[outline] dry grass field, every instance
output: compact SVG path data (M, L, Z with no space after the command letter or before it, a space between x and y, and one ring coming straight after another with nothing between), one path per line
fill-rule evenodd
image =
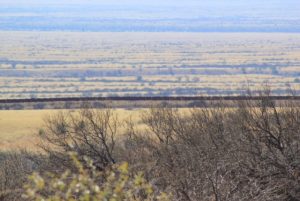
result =
M37 147L39 130L44 127L44 121L50 114L50 116L62 111L63 110L10 110L8 111L0 111L0 150L14 150L20 148L20 149L35 150ZM138 110L134 110L116 109L115 111L117 116L120 121L128 120L130 118L134 121L138 121L139 117L144 110L140 109ZM124 129L123 127L119 129ZM64 112L70 112L66 111ZM75 111L70 111L71 112Z
M58 97L89 96L161 95L165 96L184 95L232 95L241 94L246 87L256 88L267 82L277 94L284 94L288 84L296 90L300 91L300 45L300 34L268 33L129 33L118 33L36 32L8 32L2 31L0 35L0 98Z
M43 117L48 114L52 112L49 110L26 110L22 111L0 111L0 148L1 150L17 148L22 148L31 149L35 146L36 138L38 131L43 125Z

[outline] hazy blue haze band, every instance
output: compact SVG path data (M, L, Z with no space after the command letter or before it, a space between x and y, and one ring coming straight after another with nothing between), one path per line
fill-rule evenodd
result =
M45 31L99 31L108 32L112 31L120 32L124 31L149 32L164 32L168 31L173 32L300 32L300 4L299 0L228 0L224 1L216 0L187 0L183 1L175 0L155 1L145 0L141 1L129 0L112 0L106 1L102 0L94 1L79 0L70 2L65 0L60 1L56 0L39 1L37 0L16 0L12 1L4 0L0 0L0 30L23 30L30 31L34 30Z

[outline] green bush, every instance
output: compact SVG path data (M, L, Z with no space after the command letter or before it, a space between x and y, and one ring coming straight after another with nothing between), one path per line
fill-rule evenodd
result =
M40 174L36 173L30 176L29 181L25 186L25 193L23 196L25 199L39 201L73 201L77 200L82 201L97 201L101 200L114 201L119 201L123 200L130 201L138 201L142 200L149 201L165 201L169 200L169 196L165 193L155 192L151 184L148 183L144 178L142 173L134 174L132 175L129 170L128 163L123 163L119 165L115 165L104 171L97 171L95 167L92 165L92 161L86 160L87 164L86 168L77 158L75 154L71 154L71 157L77 169L77 173L71 173L71 171L66 171L61 175L47 173L46 176L41 176Z

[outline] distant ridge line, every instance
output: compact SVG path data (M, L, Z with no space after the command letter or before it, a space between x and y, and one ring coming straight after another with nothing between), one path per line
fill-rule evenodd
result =
M27 103L50 102L66 102L71 101L75 102L86 101L221 101L223 100L228 101L257 100L261 100L265 98L267 98L271 100L300 100L300 96L181 96L171 97L155 96L153 97L73 97L51 98L43 98L21 99L0 99L0 103Z

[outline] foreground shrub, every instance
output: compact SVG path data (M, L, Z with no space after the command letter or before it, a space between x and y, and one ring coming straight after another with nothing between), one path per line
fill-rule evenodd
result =
M85 109L75 112L61 112L54 116L52 116L47 119L45 127L40 134L43 140L41 146L48 155L50 159L54 164L58 163L65 167L70 169L72 165L69 163L69 159L66 153L71 152L78 153L78 157L86 156L90 158L94 161L94 165L99 170L104 170L106 167L116 163L115 154L116 136L120 135L119 131L121 126L115 113L110 109L99 110L93 109ZM82 161L82 157L78 159Z
M147 182L146 181L141 173L131 175L128 167L128 163L124 163L119 165L115 165L105 171L98 172L94 166L93 166L91 161L86 160L88 164L88 168L84 167L73 153L71 157L78 171L77 173L72 173L67 170L62 175L48 174L45 176L36 173L30 176L30 182L25 187L26 192L24 198L29 200L44 201L44 200L51 201L73 201L77 200L84 201L96 201L100 200L117 201L125 200L130 201L137 201L141 200L150 201L165 201L169 200L167 194L154 192L152 185Z
M36 170L38 166L42 166L40 162L41 160L46 161L37 155L29 153L25 151L20 151L16 152L0 152L0 201L19 201L23 191L22 189L23 185L26 181L29 174Z
M126 149L126 153L131 164L138 164L137 167L147 173L148 178L156 179L156 184L159 188L173 192L175 200L190 201L199 200L258 201L296 201L300 199L300 108L298 104L292 101L282 102L276 102L271 100L266 96L257 101L245 101L236 103L237 108L230 108L221 104L217 107L210 107L192 110L186 113L170 108L152 108L144 115L143 120L148 127L141 131L136 130L134 125L130 126Z
M151 181L152 187L171 193L176 201L196 200L221 201L295 201L300 200L300 112L299 103L293 100L283 101L273 101L267 93L255 101L240 101L230 104L236 107L231 108L221 102L215 103L204 108L185 111L164 107L160 108L151 108L144 113L139 122L126 120L126 133L120 129L122 125L117 119L117 114L112 110L85 110L75 113L62 113L49 119L46 128L42 134L45 145L44 150L48 153L51 164L62 164L64 168L54 167L51 171L63 173L66 167L71 173L66 173L67 186L72 183L69 179L78 173L66 154L70 151L77 153L80 161L84 161L83 155L93 159L93 164L101 174L96 180L100 186L108 181L109 176L108 169L121 161L128 161L132 170L137 176L139 171L144 172L147 181ZM122 174L117 169L117 182ZM132 186L125 181L126 190ZM43 184L51 185L43 180ZM89 165L82 169L89 169ZM138 124L143 123L143 128ZM52 190L52 196L56 190Z

